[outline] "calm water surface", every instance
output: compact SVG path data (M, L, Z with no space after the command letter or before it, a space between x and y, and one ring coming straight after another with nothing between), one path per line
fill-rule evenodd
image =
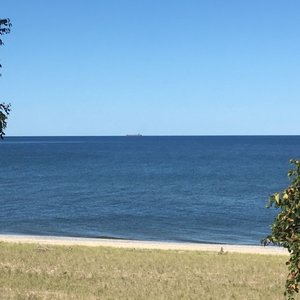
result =
M275 212L264 207L270 194L285 187L288 183L286 174L289 168L288 159L300 157L300 136L282 136L252 137L27 137L9 137L0 143L0 233L9 233L90 237L107 237L131 239L248 244L259 244L261 238L267 234Z

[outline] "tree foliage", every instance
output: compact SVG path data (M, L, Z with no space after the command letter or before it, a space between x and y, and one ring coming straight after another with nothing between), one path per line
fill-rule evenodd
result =
M10 28L12 25L10 21L10 19L6 18L8 19L0 19L0 35L2 35L10 33ZM4 45L3 41L2 40L1 38L0 40L0 45Z
M10 104L0 103L0 138L3 139L3 137L5 134L4 130L7 126L7 116L9 115L10 109Z
M10 110L10 104L0 103L0 138L2 139L5 134L4 131L7 125L7 118L9 114ZM4 35L10 33L10 28L12 25L10 21L10 19L0 19L0 35ZM4 44L1 38L0 41L0 46ZM2 66L0 63L0 68L2 68ZM0 75L1 77L1 73Z
M292 183L287 188L280 192L273 194L269 199L267 207L274 207L280 210L271 227L272 233L263 240L264 245L273 244L282 246L288 249L290 256L286 264L287 264L289 272L286 282L285 289L285 294L290 300L294 299L294 295L299 292L300 274L300 160L291 160L290 162L295 167L287 173Z

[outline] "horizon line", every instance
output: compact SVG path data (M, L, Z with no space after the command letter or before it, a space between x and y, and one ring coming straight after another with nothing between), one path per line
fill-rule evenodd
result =
M4 139L12 137L44 137L129 137L127 138L142 137L248 137L246 136L253 137L262 137L279 136L277 137L284 136L300 136L300 134L198 134L189 134L179 135L173 134L167 135L169 134L163 135L165 134L157 135L136 135L132 134L132 135L125 134L123 135L5 135Z

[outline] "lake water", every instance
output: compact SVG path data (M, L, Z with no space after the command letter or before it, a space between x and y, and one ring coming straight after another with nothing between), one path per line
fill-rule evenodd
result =
M300 158L300 136L280 136L148 137L142 137L8 137L0 143L0 233L6 233L88 237L104 237L147 240L247 244L258 244L267 233L276 211L264 208L269 195L286 187L288 183L289 158Z

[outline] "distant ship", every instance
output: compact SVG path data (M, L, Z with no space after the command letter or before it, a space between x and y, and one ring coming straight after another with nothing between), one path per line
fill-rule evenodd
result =
M143 135L139 133L137 134L128 134L125 136L130 137L140 137Z

